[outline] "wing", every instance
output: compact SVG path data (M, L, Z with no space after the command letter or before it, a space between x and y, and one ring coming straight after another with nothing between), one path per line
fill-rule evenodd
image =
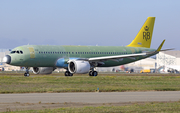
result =
M101 57L97 57L86 59L89 61L100 61L113 60L124 58L131 58L139 56L144 56L148 54L146 53L141 53L137 54L134 54L122 55L108 56Z

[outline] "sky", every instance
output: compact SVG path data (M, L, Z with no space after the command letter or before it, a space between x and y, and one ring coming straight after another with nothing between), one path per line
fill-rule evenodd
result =
M151 16L156 17L151 47L152 48L156 49L165 38L166 40L162 49L176 48L174 50L180 50L180 7L180 0L112 0L0 0L0 49L12 49L18 46L27 45L77 45L120 46L125 46L129 44L135 37L144 23L147 17Z

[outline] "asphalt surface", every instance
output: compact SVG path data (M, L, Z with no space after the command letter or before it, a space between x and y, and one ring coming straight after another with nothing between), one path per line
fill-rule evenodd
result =
M156 101L160 102L169 101L179 101L180 99L180 91L154 91L150 92L98 92L89 92L71 93L35 93L17 94L0 94L0 103L12 103L16 102L25 103L39 103L37 102L46 103L63 103L67 102L82 103L110 103L137 102L147 102Z

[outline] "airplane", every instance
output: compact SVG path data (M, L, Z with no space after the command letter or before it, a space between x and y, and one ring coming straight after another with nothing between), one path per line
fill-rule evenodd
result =
M26 77L30 76L29 72L29 68L32 67L32 69L33 73L38 74L50 74L57 68L62 68L66 69L65 76L73 76L74 73L83 74L89 73L89 76L97 76L98 72L93 69L96 67L106 67L117 66L129 63L149 57L159 53L165 41L164 39L163 41L157 49L151 49L150 47L152 38L155 19L155 17L148 17L147 19L134 39L129 45L125 46L69 46L67 45L63 46L57 45L59 46L49 45L26 45L17 47L13 49L10 53L11 54L6 55L3 59L4 62L10 65L25 67L26 67L26 71L24 74L25 78Z

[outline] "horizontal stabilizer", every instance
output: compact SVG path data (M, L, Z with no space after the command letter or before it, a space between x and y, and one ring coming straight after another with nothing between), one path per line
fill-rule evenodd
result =
M174 48L170 48L172 49L168 49L160 50L161 51L168 51L176 49Z

